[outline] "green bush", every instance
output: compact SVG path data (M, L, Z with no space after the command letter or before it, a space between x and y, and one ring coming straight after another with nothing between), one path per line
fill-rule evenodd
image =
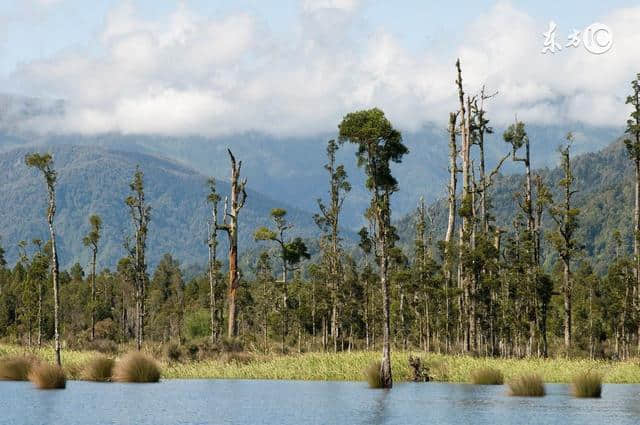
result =
M585 372L577 375L573 378L571 386L571 391L574 396L580 398L600 398L602 391L602 376L599 374L591 372Z
M186 315L184 321L183 330L188 339L193 340L209 336L211 332L210 321L210 312L205 309L198 309Z
M475 369L471 374L470 378L472 384L479 385L501 385L504 383L504 379L503 375L501 371L490 367L484 367L486 368Z

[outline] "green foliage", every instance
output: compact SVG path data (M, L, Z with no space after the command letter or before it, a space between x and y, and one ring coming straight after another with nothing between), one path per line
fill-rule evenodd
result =
M39 389L47 390L54 389L62 389L66 388L66 372L59 366L43 362L34 366L29 373L29 380Z
M589 371L577 374L573 379L571 385L571 391L574 396L580 398L600 398L602 391L602 377L600 374Z
M509 388L509 395L513 396L528 397L541 397L545 395L545 390L544 383L538 374L523 374L510 381L508 384Z
M160 381L161 372L159 367L155 360L148 356L140 352L133 352L126 355L116 363L113 373L113 380L119 382L144 383L154 383Z
M206 336L210 335L211 329L210 314L208 310L202 308L195 311L189 312L185 315L184 326L184 332L187 337L192 340L206 337Z

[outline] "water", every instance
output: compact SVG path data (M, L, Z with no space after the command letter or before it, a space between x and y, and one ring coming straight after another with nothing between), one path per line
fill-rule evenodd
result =
M604 385L602 399L575 399L569 396L567 385L547 385L547 396L543 398L518 398L505 396L505 386L489 387L460 384L429 383L425 384L399 383L390 391L368 389L364 383L341 382L257 381L245 380L169 380L156 384L105 384L69 381L66 390L42 391L34 389L30 383L0 382L0 424L41 425L80 425L125 424L147 425L214 424L268 424L289 425L312 424L485 424L489 425L514 424L522 425L537 424L569 425L640 424L640 385Z

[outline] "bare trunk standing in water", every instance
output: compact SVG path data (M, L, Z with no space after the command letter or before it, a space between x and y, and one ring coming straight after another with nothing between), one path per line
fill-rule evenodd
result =
M390 162L399 163L408 150L402 142L402 136L391 124L380 109L375 108L347 114L339 125L340 142L346 141L357 145L357 154L358 166L363 167L367 176L366 187L372 194L370 210L375 218L375 229L376 253L378 257L380 278L382 291L383 323L383 347L380 376L382 388L391 388L393 384L391 369L390 325L390 298L388 280L389 247L392 243L391 232L391 214L390 195L398 189L397 180L391 175Z
M27 166L37 168L44 175L48 193L47 221L50 233L51 251L51 265L53 285L54 309L54 331L55 357L57 365L61 367L61 353L60 334L59 332L60 326L59 275L59 266L57 252L56 237L54 223L54 219L56 211L56 205L55 186L57 177L57 173L53 168L53 159L51 154L40 154L34 153L25 156L25 162Z
M247 179L240 180L240 176L242 161L237 162L231 151L228 148L228 152L231 162L231 203L229 210L225 204L223 224L217 227L218 229L226 232L229 240L229 276L228 299L228 328L227 333L229 338L237 336L237 308L236 304L237 290L239 286L240 276L238 268L238 217L240 210L244 207L247 196L245 188L247 183Z
M100 238L100 234L102 223L100 216L94 214L89 217L89 221L91 228L89 233L83 238L83 244L91 249L92 257L92 261L91 266L92 268L91 281L91 341L95 340L96 304L96 261L98 249L98 245Z

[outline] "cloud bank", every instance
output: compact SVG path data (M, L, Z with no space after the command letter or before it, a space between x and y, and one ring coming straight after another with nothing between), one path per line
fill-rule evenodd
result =
M272 31L262 19L248 12L218 17L201 17L183 4L162 20L144 19L131 3L123 2L108 14L96 45L62 52L46 59L20 65L11 77L12 84L26 94L65 99L64 114L34 117L21 124L33 131L92 134L105 132L146 133L169 135L198 134L212 137L254 131L279 136L301 136L333 131L345 112L379 105L399 128L412 131L430 123L445 127L449 111L456 107L454 62L460 56L467 90L472 93L485 84L488 91L500 92L488 107L491 120L498 125L511 122L515 116L535 124L557 124L576 122L607 126L623 126L629 109L623 104L631 80L639 71L640 7L614 11L600 19L613 30L614 48L602 55L592 55L583 48L565 48L555 55L541 53L548 22L538 22L509 3L498 3L466 27L463 41L442 55L442 49L407 50L396 36L382 28L369 28L362 14L362 5L355 0L302 1L296 22L286 35ZM564 45L570 28L559 28L558 41Z

